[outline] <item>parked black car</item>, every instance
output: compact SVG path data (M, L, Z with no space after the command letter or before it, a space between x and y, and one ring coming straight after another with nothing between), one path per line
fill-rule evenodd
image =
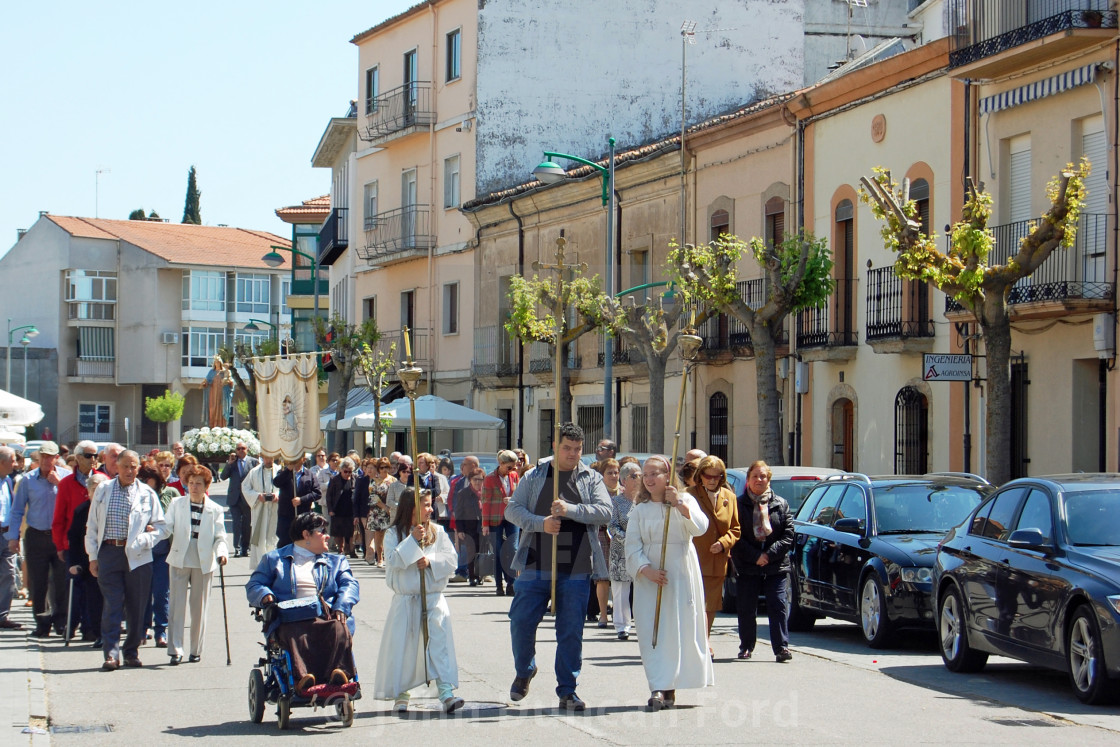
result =
M1077 474L1019 479L1006 484L945 538L937 552L934 576L941 653L946 666L953 672L975 672L982 668L992 653L1067 672L1076 696L1085 703L1104 703L1117 694L1120 675L1120 474Z
M895 632L903 628L934 628L931 579L935 548L946 532L962 521L994 488L979 478L945 474L929 474L920 476L893 476L837 475L826 478L813 489L794 518L795 540L792 558L790 629L807 630L821 615L857 622L867 643L874 649L888 645Z

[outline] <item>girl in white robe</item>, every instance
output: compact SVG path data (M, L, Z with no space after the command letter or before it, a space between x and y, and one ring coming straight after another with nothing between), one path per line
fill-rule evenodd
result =
M430 492L421 490L420 523L416 525L414 491L409 488L401 494L394 522L385 533L384 552L387 585L394 592L381 641L374 685L375 698L394 699L395 712L405 712L413 689L435 682L439 699L448 714L463 706L463 700L453 694L458 685L458 672L449 607L442 592L456 569L458 558L454 545L442 528L430 520L432 509ZM420 572L425 575L428 631L427 678L425 674L425 656L421 617Z
M665 457L653 456L645 462L637 503L629 515L625 543L628 571L634 579L633 617L636 622L641 656L651 694L648 705L652 711L674 706L676 689L700 688L714 685L714 671L707 644L707 626L702 578L693 538L705 534L708 519L694 498L676 484L676 476ZM652 646L657 590L660 585L662 590L657 646ZM664 569L660 569L666 511L670 518Z

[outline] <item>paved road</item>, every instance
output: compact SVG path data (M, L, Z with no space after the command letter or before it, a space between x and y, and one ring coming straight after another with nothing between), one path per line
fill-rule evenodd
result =
M390 713L389 702L359 700L354 726L346 731L320 711L294 710L291 735L344 733L347 740L435 738L435 744L523 745L527 739L563 740L567 744L897 743L903 741L1013 743L1046 740L1115 745L1120 734L1120 709L1083 707L1071 694L1064 676L997 659L980 675L956 676L943 669L932 636L910 636L896 649L874 653L863 646L855 626L825 620L810 634L794 635L795 661L781 666L764 654L749 662L736 661L737 642L733 618L720 616L712 641L717 655L716 688L678 693L678 709L654 714L643 711L647 693L636 641L618 642L611 631L587 627L579 691L591 709L580 716L557 712L552 679L553 631L546 622L539 636L541 671L528 698L519 704L508 704L508 688L513 676L507 617L509 599L495 597L492 586L476 589L456 585L448 593L454 620L464 711L449 719L438 712L435 700L419 700L405 719ZM232 560L226 579L233 664L226 667L220 597L215 588L210 610L207 646L201 663L169 667L164 649L141 648L144 669L100 673L101 652L48 640L40 652L54 745L122 744L139 745L180 744L204 737L222 737L223 743L254 744L279 735L271 709L260 726L247 721L247 677L259 654L260 630L249 616L242 589L249 572L247 559ZM355 648L361 678L372 679L389 596L381 572L358 560L355 569L362 591Z

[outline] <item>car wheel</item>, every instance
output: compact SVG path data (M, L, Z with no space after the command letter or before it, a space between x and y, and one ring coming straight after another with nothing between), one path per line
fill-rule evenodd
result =
M860 627L864 637L869 646L873 648L882 648L889 644L893 631L893 626L887 615L885 596L877 576L872 572L866 576L862 584L859 600Z
M964 607L960 593L955 586L947 588L940 604L938 627L941 654L945 665L951 672L968 673L980 671L985 665L989 654L972 649L968 641Z
M1109 680L1104 664L1102 645L1095 615L1089 605L1081 605L1075 612L1068 629L1066 651L1070 681L1077 696L1082 702L1095 705L1111 701L1116 695L1115 683Z
M251 720L254 723L261 723L264 714L266 697L263 675L259 669L251 670L248 689L248 701Z

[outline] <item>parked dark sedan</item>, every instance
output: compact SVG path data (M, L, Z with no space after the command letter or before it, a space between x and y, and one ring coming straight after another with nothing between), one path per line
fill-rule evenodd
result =
M941 654L946 666L953 672L978 672L991 653L1066 672L1077 697L1085 703L1104 703L1118 694L1120 673L1120 474L1077 474L1013 480L1005 485L948 535L938 549L934 575Z
M795 540L792 556L791 630L810 628L817 618L825 615L858 623L867 643L874 648L886 646L899 628L934 628L931 575L936 545L948 530L959 523L993 490L983 479L960 476L929 474L921 476L868 477L863 475L839 475L826 478L810 492L794 520Z

